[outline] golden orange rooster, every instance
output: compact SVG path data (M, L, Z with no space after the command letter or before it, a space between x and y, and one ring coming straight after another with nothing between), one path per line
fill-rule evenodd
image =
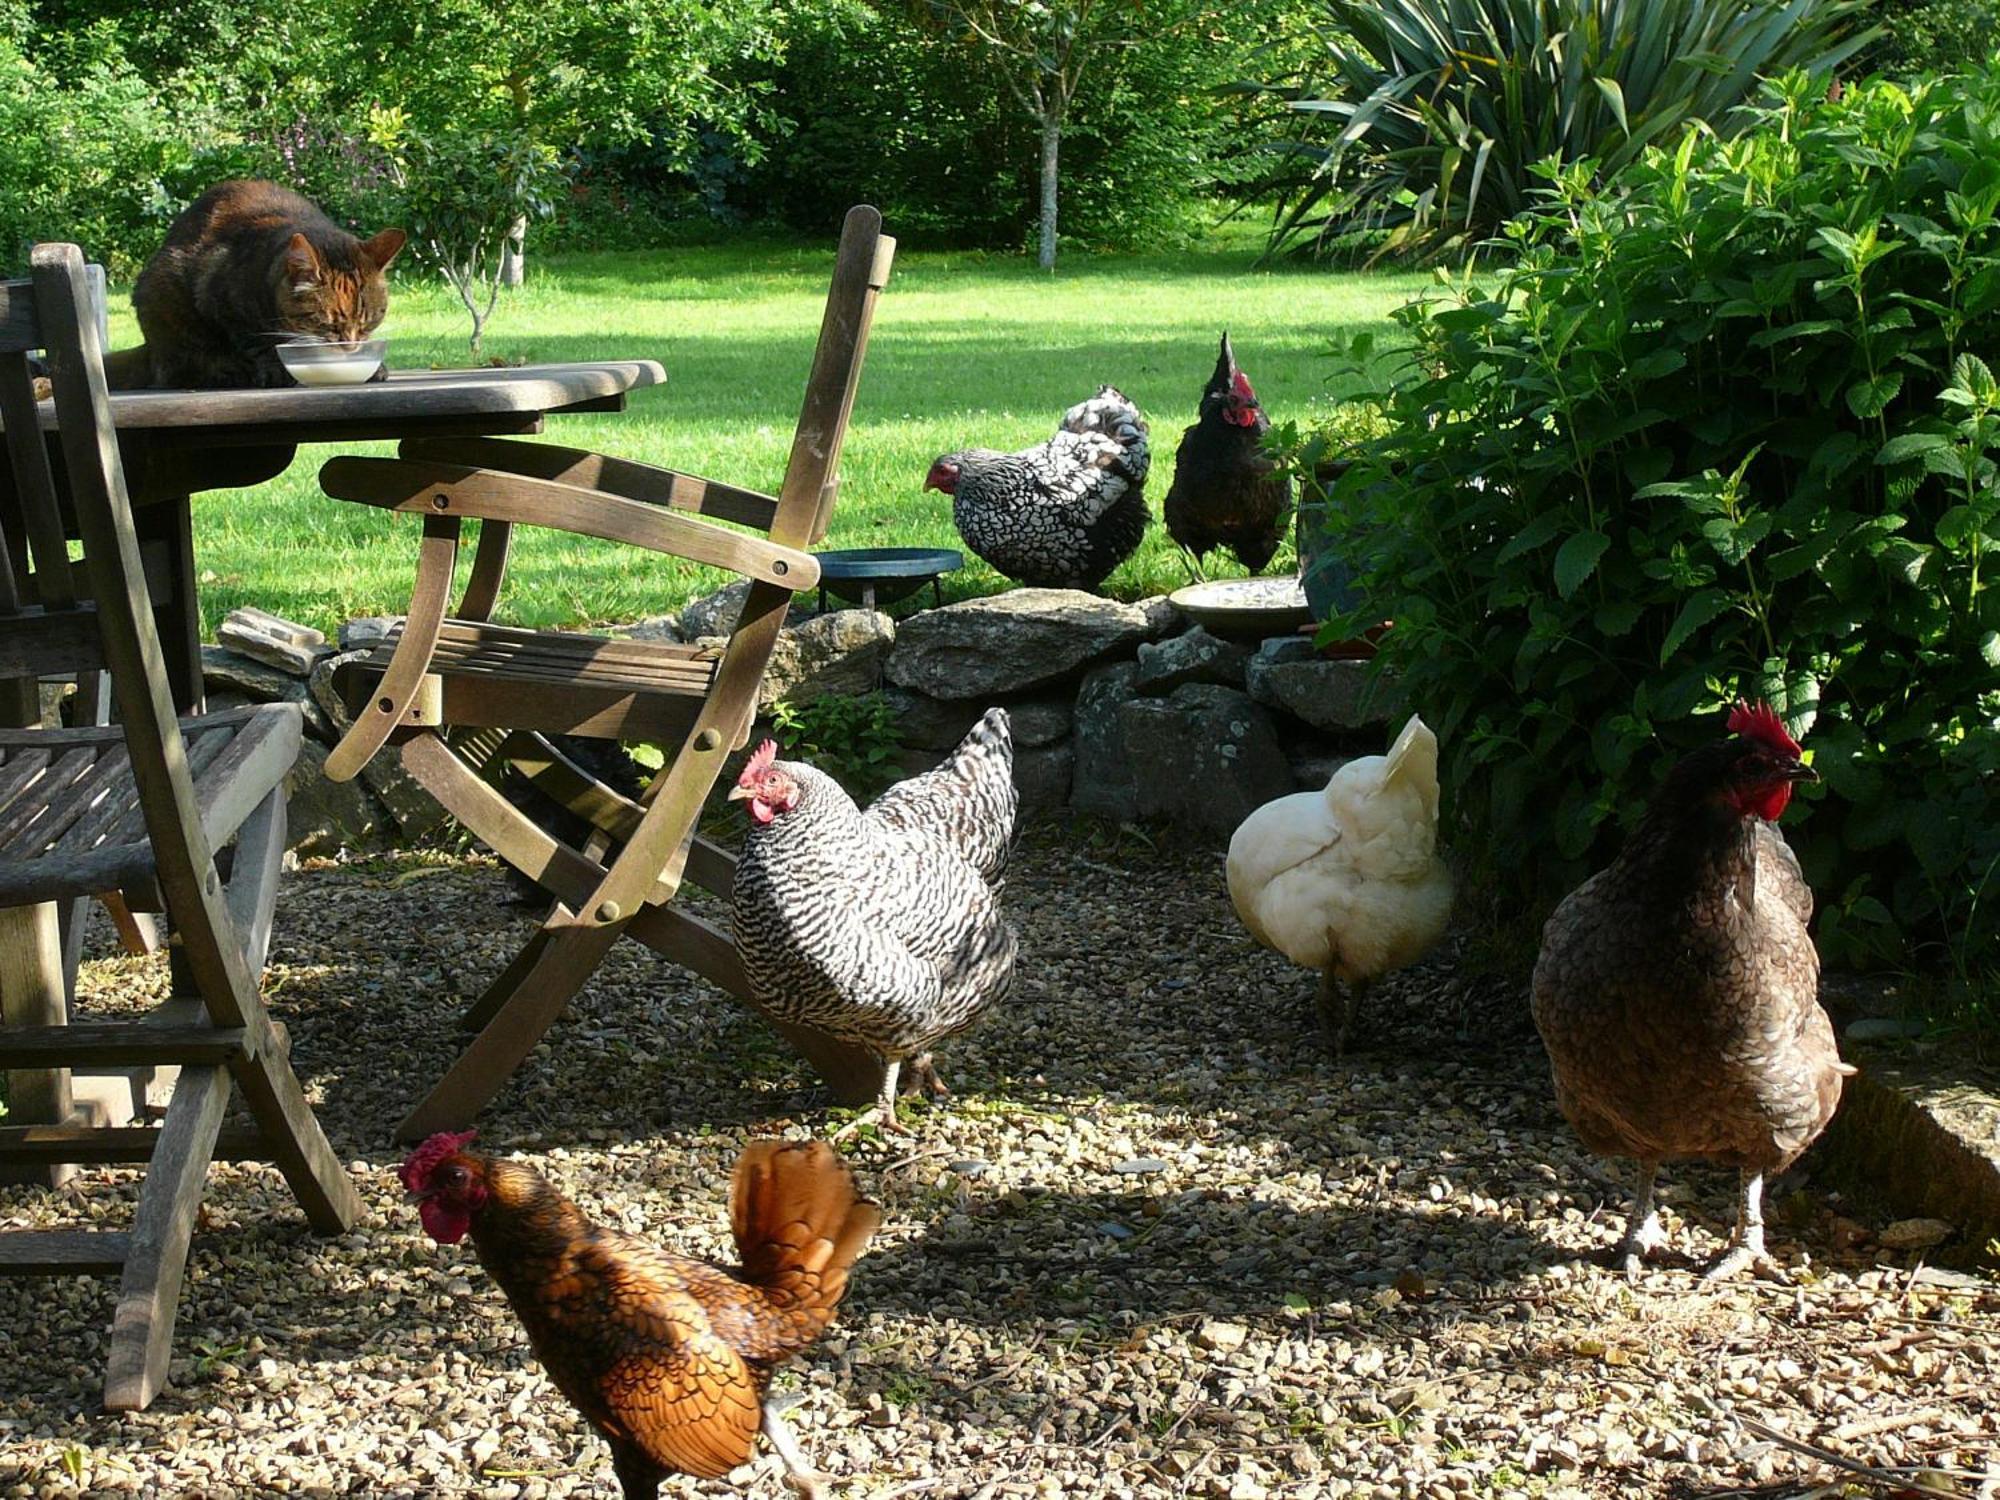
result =
M655 1500L661 1479L674 1472L715 1479L748 1461L760 1428L778 1452L793 1487L810 1498L825 1495L825 1480L812 1471L766 1390L775 1365L810 1346L830 1323L855 1262L880 1222L878 1207L858 1197L851 1170L825 1141L754 1140L738 1159L730 1196L731 1225L743 1266L734 1270L665 1252L637 1236L594 1226L532 1166L466 1150L474 1132L434 1134L400 1168L401 1183L417 1197L423 1228L442 1245L470 1237L479 1260L507 1296L555 1384L610 1444L625 1500Z

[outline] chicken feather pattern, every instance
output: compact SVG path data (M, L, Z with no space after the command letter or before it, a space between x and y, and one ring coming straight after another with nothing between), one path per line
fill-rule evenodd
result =
M867 1046L889 1059L908 1058L972 1024L1008 992L1016 953L1016 933L1001 915L995 885L1005 865L1017 805L1007 715L993 708L940 768L890 788L864 813L831 777L804 763L775 762L799 791L796 805L766 825L753 826L738 864L732 898L732 925L744 972L760 1005L779 1018Z
M1094 588L1139 546L1149 519L1142 492L1150 467L1149 429L1135 404L1114 387L1104 386L1092 397L1069 408L1052 437L1033 447L1013 454L979 447L943 456L937 463L956 469L952 492L954 522L969 548L1005 576L1033 586Z

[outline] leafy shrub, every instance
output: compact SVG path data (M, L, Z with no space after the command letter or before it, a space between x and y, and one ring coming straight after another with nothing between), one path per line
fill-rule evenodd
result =
M1861 59L1867 68L1898 73L1955 72L1993 57L2000 42L2000 0L1922 0L1900 9L1893 26L1884 28L1882 36Z
M165 99L133 70L106 29L96 28L66 39L55 68L26 54L18 40L0 33L0 261L8 273L25 271L28 247L39 240L72 240L122 278L146 258L187 196L204 128L204 114L190 102Z
M896 779L901 742L894 709L882 693L873 692L852 696L824 696L796 706L782 699L772 708L773 731L785 756L802 758L836 778L856 799L867 800Z
M2000 537L2000 387L1978 352L2000 347L2000 77L1903 88L1879 81L1829 102L1820 83L1795 73L1767 93L1753 130L1731 141L1692 131L1671 151L1648 149L1609 191L1593 190L1594 163L1548 168L1546 196L1510 233L1518 255L1508 270L1403 308L1396 317L1414 345L1379 394L1396 428L1356 446L1330 497L1334 543L1359 563L1369 604L1327 627L1338 634L1391 615L1381 659L1439 731L1463 849L1535 914L1612 854L1666 763L1716 733L1719 711L1738 694L1768 696L1806 740L1825 785L1805 790L1794 834L1822 904L1820 943L1836 961L1938 962L1961 977L2000 960L2000 598L1991 578Z
M1322 54L1301 83L1286 88L1305 134L1284 144L1274 245L1323 248L1386 229L1386 248L1436 254L1470 248L1529 205L1536 162L1589 160L1606 177L1697 119L1723 129L1763 75L1798 67L1826 73L1873 37L1859 25L1873 0L1388 0L1323 0Z

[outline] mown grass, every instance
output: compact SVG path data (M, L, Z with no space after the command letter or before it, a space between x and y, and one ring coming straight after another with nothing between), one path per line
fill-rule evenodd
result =
M1063 408L1108 381L1134 396L1150 418L1156 455L1149 495L1157 515L1181 429L1190 422L1224 327L1267 407L1279 421L1343 394L1329 383L1328 340L1382 323L1388 311L1421 287L1421 278L1255 267L1253 249L1226 246L1194 254L1071 256L1052 278L1021 257L931 252L904 253L880 310L844 459L842 496L826 546L959 546L946 497L920 488L932 456L959 447L1022 448L1048 435ZM488 331L486 354L531 362L645 356L662 361L667 385L635 394L628 412L551 418L548 438L771 489L778 486L830 271L831 245L748 238L723 246L541 258L529 285L505 297ZM251 490L200 496L194 515L206 627L247 602L327 629L351 615L399 611L407 601L414 561L413 523L320 495L314 474L333 448L307 448L282 478ZM727 580L710 569L539 532L519 541L501 613L530 626L618 622L662 613ZM465 365L469 319L444 287L414 278L398 283L386 325L394 365ZM1177 551L1157 524L1138 553L1108 581L1108 591L1125 598L1172 588L1188 578ZM999 589L1006 583L971 556L947 589L957 597ZM137 336L123 297L114 296L114 345Z

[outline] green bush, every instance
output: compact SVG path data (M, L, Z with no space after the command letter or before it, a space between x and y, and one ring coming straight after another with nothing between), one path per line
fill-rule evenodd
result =
M1666 144L1692 120L1725 130L1761 76L1796 67L1827 73L1874 36L1860 27L1873 0L1410 0L1322 0L1321 54L1299 83L1280 86L1300 118L1301 137L1282 143L1273 247L1327 248L1386 234L1386 249L1434 255L1466 249L1488 238L1531 202L1535 162L1588 160L1608 177L1652 143Z
M1893 26L1885 27L1882 36L1860 60L1868 69L1903 74L1956 72L1992 60L2000 43L2000 0L1922 0L1902 7Z
M1796 73L1768 91L1753 129L1731 141L1692 131L1674 151L1647 150L1609 191L1592 189L1593 163L1548 168L1545 196L1510 232L1517 254L1509 269L1400 310L1410 357L1376 382L1395 430L1352 447L1330 500L1334 543L1359 562L1369 606L1329 625L1337 635L1392 616L1381 658L1440 734L1461 849L1532 918L1611 854L1668 762L1715 732L1722 708L1738 694L1769 697L1806 740L1825 783L1803 794L1792 829L1821 902L1820 944L1833 960L1934 966L1962 978L2000 963L2000 597L1990 553L2000 552L2000 389L1981 354L2000 346L2000 86L1992 74L1905 90L1879 81L1829 101L1821 83ZM1323 455L1308 443L1292 459L1307 477Z
M205 132L205 112L191 100L165 98L133 71L107 30L98 27L67 39L56 68L25 53L19 37L0 34L0 272L24 272L28 247L39 240L71 240L122 278L142 263L190 192Z

